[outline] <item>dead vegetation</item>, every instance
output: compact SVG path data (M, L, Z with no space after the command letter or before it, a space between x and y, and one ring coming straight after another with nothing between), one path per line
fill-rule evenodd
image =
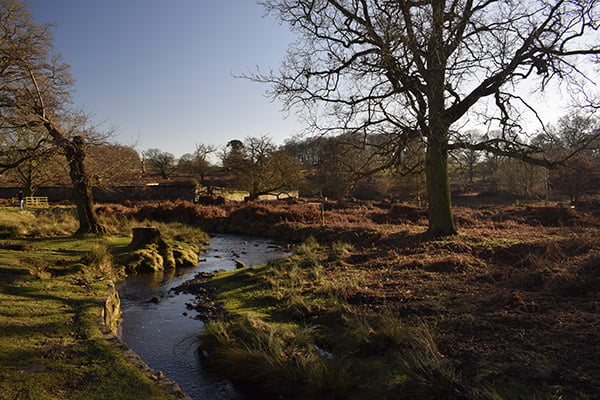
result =
M425 324L436 331L439 351L456 365L460 380L499 394L500 398L554 398L595 399L600 391L600 227L597 209L584 210L559 207L521 207L457 208L454 214L461 230L459 235L438 239L427 237L423 209L407 205L359 204L326 207L323 227L318 205L296 202L276 202L203 206L188 204L163 203L160 207L141 206L110 211L137 218L162 218L197 224L210 231L238 232L298 239L312 236L322 243L344 242L351 245L340 250L338 267L318 271L321 282L353 282L339 287L336 294L357 310L372 315L391 312L408 321ZM529 396L522 395L532 388L536 390Z

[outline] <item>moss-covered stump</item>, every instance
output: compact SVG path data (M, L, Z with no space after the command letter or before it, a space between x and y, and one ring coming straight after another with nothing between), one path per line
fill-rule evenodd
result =
M132 229L133 236L129 251L123 261L129 273L148 273L174 269L178 267L195 267L198 263L198 255L201 250L199 245L172 240L164 240L158 227L139 227Z
M137 249L148 246L153 244L158 245L164 245L164 241L161 234L160 230L156 227L137 227L132 229L132 241L130 245L132 248Z

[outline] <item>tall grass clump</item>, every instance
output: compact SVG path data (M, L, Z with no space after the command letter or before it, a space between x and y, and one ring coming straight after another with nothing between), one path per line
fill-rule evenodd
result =
M124 272L122 268L118 268L115 262L115 256L111 250L110 245L102 242L96 242L91 245L90 251L83 257L82 262L86 265L85 272L93 276L108 277L114 279L119 279L123 277Z
M305 255L316 254L320 248L321 246L313 236L310 236L302 242L295 250L296 254L301 255Z
M245 316L229 322L213 321L206 325L206 332L201 341L200 350L208 351L207 363L247 389L252 390L252 394L283 395L289 398L343 399L348 397L352 379L349 372L337 361L321 355L315 345L315 328L310 326L272 324Z
M446 358L438 349L434 334L425 323L409 324L400 316L392 312L385 310L376 315L357 312L349 313L342 317L347 330L347 343L354 343L357 359L372 359L373 362L364 362L362 374L376 376L380 386L386 388L385 393L397 393L397 399L461 399L466 393L452 362Z
M352 245L344 242L338 241L334 241L329 248L328 261L341 261L343 257L347 256L352 249L354 249Z
M28 236L39 237L52 237L70 235L77 231L79 224L74 209L70 208L56 207L54 208L37 210L26 226Z
M413 328L393 330L383 329L380 334L387 339L397 340L396 347L401 364L410 379L400 385L401 390L413 393L413 398L425 399L440 398L455 399L463 398L467 393L456 372L452 363L441 354L437 347L433 334L425 324Z

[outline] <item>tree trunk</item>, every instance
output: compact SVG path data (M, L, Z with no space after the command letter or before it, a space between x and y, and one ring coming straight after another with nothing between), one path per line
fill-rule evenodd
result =
M75 234L77 236L88 234L92 234L101 235L106 233L106 229L103 225L99 223L94 208L94 202L88 176L84 166L85 152L83 146L83 139L78 135L71 140L67 139L51 122L45 122L44 124L49 133L53 138L57 146L63 149L69 167L69 171L74 191L74 199L78 214L79 224L79 228Z
M426 160L427 193L428 203L429 233L438 236L444 236L456 234L456 230L452 216L449 179L448 174L448 156L447 151L442 144L434 142L435 143L428 143L427 149Z
M159 246L165 246L160 230L156 227L139 227L131 229L133 234L132 241L130 247L134 250L142 248L148 245L155 244Z
M428 214L429 220L429 233L436 236L445 236L455 234L456 230L452 216L448 170L448 136L450 124L445 111L445 77L446 59L443 31L445 1L437 0L432 2L432 29L428 45L427 75L428 91L427 95L429 104L426 161L425 167L427 182Z
M91 234L96 234L100 235L106 233L106 228L98 222L94 207L93 197L91 187L88 176L85 170L84 163L85 153L83 149L83 141L81 137L77 136L71 141L71 145L65 149L70 174L74 190L74 199L77 207L80 225L76 235Z

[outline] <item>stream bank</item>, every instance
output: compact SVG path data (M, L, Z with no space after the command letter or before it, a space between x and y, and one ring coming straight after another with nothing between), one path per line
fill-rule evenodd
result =
M132 350L151 368L161 371L167 377L178 383L182 390L193 399L239 400L244 398L227 379L203 370L196 352L197 338L202 332L203 324L194 308L195 296L181 292L177 293L173 289L194 278L196 274L211 273L220 270L234 270L239 263L249 266L263 264L269 261L289 255L288 250L269 239L235 235L219 235L212 237L206 253L202 255L198 268L185 268L169 273L143 274L132 276L120 284L118 289L121 300L122 317L119 329L119 337Z

